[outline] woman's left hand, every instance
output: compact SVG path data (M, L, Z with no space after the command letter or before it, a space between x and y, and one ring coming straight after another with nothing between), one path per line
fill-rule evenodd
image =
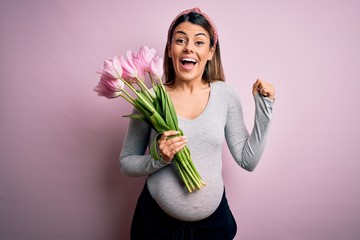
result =
M162 156L163 160L167 162L171 162L175 155L177 153L184 147L188 139L184 136L175 136L179 134L179 132L177 131L172 130L168 131L165 131L161 136L158 142L159 151ZM168 138L168 137L172 137L173 138Z
M255 83L253 85L253 94L254 96L259 93L260 94L265 97L267 97L274 101L275 97L275 89L273 85L267 82L263 81L259 79L257 79Z

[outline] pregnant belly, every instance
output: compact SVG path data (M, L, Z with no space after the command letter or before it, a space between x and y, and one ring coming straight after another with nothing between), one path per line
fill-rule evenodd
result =
M195 221L203 219L211 215L217 208L221 200L224 189L221 173L214 173L207 175L205 174L201 176L207 185L200 190L193 191L192 193L188 193L185 187L181 182L180 178L177 174L177 170L172 166L167 166L148 177L147 181L147 185L150 193L155 200L164 211L171 216L182 221Z

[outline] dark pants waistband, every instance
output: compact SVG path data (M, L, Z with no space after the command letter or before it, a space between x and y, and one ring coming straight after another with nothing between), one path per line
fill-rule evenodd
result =
M149 240L154 239L158 240L175 239L193 240L198 239L221 240L233 239L236 233L237 228L235 220L230 210L226 197L225 190L223 194L222 199L217 209L207 218L197 221L189 222L176 219L164 212L153 198L148 190L146 183L139 197L132 222L131 231L131 239L136 240L145 239Z

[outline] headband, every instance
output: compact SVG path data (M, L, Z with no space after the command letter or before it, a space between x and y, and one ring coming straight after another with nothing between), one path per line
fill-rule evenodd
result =
M176 17L171 24L169 28L168 35L168 45L170 42L170 32L174 25L177 19L181 16L187 14L191 12L195 12L203 16L209 23L213 31L213 37L214 45L215 47L218 41L218 34L215 25L208 15L203 12L198 8L193 8L184 11L177 15Z

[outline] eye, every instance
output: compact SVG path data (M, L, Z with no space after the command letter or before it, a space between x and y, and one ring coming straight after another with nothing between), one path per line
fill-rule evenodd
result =
M205 44L203 41L196 41L196 43L194 43L198 46L201 46Z
M179 38L174 41L178 44L185 44L186 42L184 39L180 38Z

